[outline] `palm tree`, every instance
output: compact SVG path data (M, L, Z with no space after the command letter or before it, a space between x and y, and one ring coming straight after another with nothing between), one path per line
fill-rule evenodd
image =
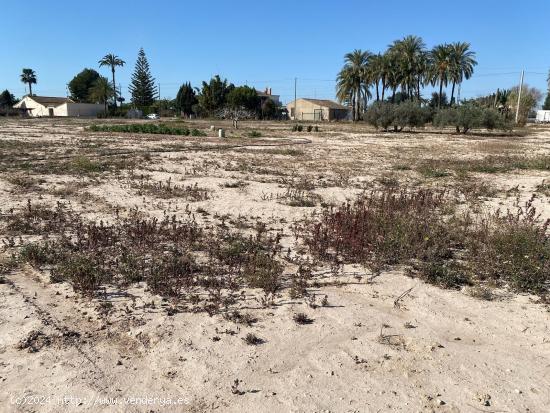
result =
M470 44L466 42L456 42L449 45L450 53L450 79L452 82L451 104L453 103L456 84L460 84L464 79L468 79L473 75L474 67L478 63L475 59L475 52L470 50Z
M337 76L337 98L342 102L347 102L351 104L352 112L352 118L354 121L359 120L360 107L365 107L368 96L368 79L367 66L372 55L370 52L357 49L352 52L345 55L345 62L344 66Z
M388 50L384 55L384 64L385 82L387 87L392 91L391 102L394 103L397 89L402 82L401 81L402 76L401 69L399 62L399 57L395 51L396 50ZM384 100L384 88L382 91L382 100Z
M93 86L90 89L90 98L94 101L98 103L103 103L105 107L105 113L107 113L107 104L109 99L113 96L114 90L112 86L110 85L109 80L105 77L101 76L95 81Z
M115 108L117 105L116 83L115 80L115 68L118 66L122 67L126 63L120 58L114 54L111 53L106 55L98 62L100 67L107 66L111 68L112 74L112 78L113 92Z
M32 88L32 84L36 84L37 83L37 79L36 74L32 69L28 68L24 68L20 77L21 81L29 86L29 95L33 97Z
M416 95L417 100L420 101L420 87L425 76L426 60L426 47L424 42L421 37L410 35L400 40L395 41L389 46L389 50L395 57L400 71L399 82L403 92L410 100Z
M392 61L390 57L388 51L380 56L379 63L379 67L380 73L379 71L381 86L381 101L384 101L385 91L388 86L388 80L391 74L391 69Z
M385 85L384 56L378 52L378 54L371 56L367 69L370 82L374 84L376 93L376 101L378 102L380 99L380 88L382 88L382 96Z
M442 44L434 47L429 54L429 62L431 83L435 86L439 82L439 87L438 108L441 108L441 99L443 91L443 87L447 86L450 74L451 64L450 60L451 54L451 47L447 44Z

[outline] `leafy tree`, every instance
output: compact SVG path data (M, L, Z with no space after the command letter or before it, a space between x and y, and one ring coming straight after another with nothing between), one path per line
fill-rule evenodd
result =
M274 119L279 117L279 109L275 103L270 99L266 99L262 104L261 108L262 116L263 119Z
M70 81L68 85L71 96L72 99L78 102L91 102L90 95L90 89L100 77L99 73L95 70L86 68L79 73Z
M550 71L547 79L548 89L546 98L543 105L543 110L550 110Z
M151 74L149 64L144 51L142 47L138 54L138 58L136 62L135 69L131 79L129 90L132 96L132 103L138 107L144 107L149 106L154 102L156 93L155 80Z
M2 109L11 108L16 102L15 96L8 91L9 90L4 90L0 95L0 109Z
M115 78L115 71L116 67L120 66L121 67L125 65L125 61L118 57L117 55L111 53L106 55L98 62L100 67L107 66L111 68L114 103L116 108L117 102L117 92Z
M522 125L526 123L530 113L537 105L541 101L542 97L542 93L538 89L530 87L526 84L524 84L522 89L520 106L519 109L519 114L518 123ZM519 86L517 86L512 88L508 97L508 103L510 106L513 114L515 114L517 109L517 105L519 92Z
M429 109L421 107L411 99L399 104L393 104L389 102L376 102L367 109L365 117L368 123L378 128L382 128L387 131L390 126L393 126L395 132L401 131L406 127L412 128L421 127L425 125L430 115Z
M182 85L179 90L176 97L175 102L175 107L178 112L182 113L187 116L191 115L193 112L193 106L198 102L195 91L192 87L190 82L189 82Z
M411 100L411 99L408 93L403 92L399 91L401 92L394 92L391 97L386 100L390 101L392 103L399 104L403 102Z
M438 92L433 92L431 96L431 98L428 104L429 108L436 109L440 107L444 107L449 106L447 95L444 91L441 96L440 96Z
M475 52L470 50L470 44L466 42L456 42L449 45L449 52L450 54L449 59L450 63L449 70L449 78L452 83L451 104L454 104L454 94L456 85L461 84L464 79L468 79L473 75L474 67L478 63L475 59Z
M95 102L104 104L105 108L105 113L107 113L107 105L109 100L113 95L114 91L113 88L106 77L100 76L95 82L93 86L89 89L90 95L90 99Z
M229 107L234 109L241 108L254 112L257 112L260 106L260 99L255 89L247 86L240 86L232 89L227 95L227 104Z
M208 115L213 115L215 111L223 108L226 103L226 98L230 91L234 88L233 84L228 83L227 79L221 80L220 76L216 74L208 83L203 81L200 95L198 96L198 100L203 112Z
M394 125L396 129L400 131L404 128L407 127L411 128L424 127L429 117L429 109L420 107L417 103L415 103L411 100L399 104L395 108L395 112Z
M465 134L472 129L484 128L489 130L496 129L501 129L506 130L510 128L509 124L506 120L504 116L500 114L497 110L490 108L484 108L471 104L464 104L459 106L441 110L434 117L433 125L437 127L455 126L457 133L461 132Z
M29 68L24 68L20 77L21 81L25 84L28 84L29 88L29 95L33 97L32 88L32 84L36 84L37 82L37 77L35 71Z

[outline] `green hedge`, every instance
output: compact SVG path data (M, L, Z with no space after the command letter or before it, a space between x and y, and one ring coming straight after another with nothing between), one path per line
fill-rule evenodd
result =
M184 127L174 127L163 124L149 124L145 123L143 124L130 124L108 125L91 125L87 130L94 132L105 132L128 133L140 133L155 134L191 136L206 136L206 133L197 129L191 129Z

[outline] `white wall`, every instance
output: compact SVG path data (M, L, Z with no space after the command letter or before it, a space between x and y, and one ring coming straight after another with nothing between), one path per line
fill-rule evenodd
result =
M99 104L77 103L66 103L58 107L60 115L56 114L56 116L84 117L97 117L98 113L103 113L105 109L103 104Z
M72 103L68 102L57 106L44 106L36 102L27 96L15 105L14 108L23 108L32 109L27 113L32 117L50 117L50 109L53 109L53 116L58 117L97 117L98 113L104 113L104 104Z
M49 112L48 108L34 101L29 97L27 96L24 98L13 107L16 108L26 108L32 110L28 111L29 116L36 117L45 117L49 116ZM55 113L55 108L54 111Z

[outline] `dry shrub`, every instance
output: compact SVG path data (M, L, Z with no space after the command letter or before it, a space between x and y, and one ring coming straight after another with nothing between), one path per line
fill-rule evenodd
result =
M41 231L44 241L23 245L20 251L20 259L38 267L46 264L51 265L51 281L69 281L74 289L91 296L104 285L109 284L125 287L135 282L144 281L152 292L167 297L175 298L196 297L195 290L199 289L207 293L205 308L212 312L228 307L240 296L235 292L244 287L260 288L266 295L273 295L280 287L283 267L280 261L280 234L270 235L263 225L258 225L254 236L222 229L217 230L202 226L192 219L178 219L174 216L165 216L162 220L145 217L133 210L127 218L116 217L112 223L86 221L61 204L54 209L29 203L25 209L7 214L1 218L11 228L16 227L21 235ZM23 225L27 219L31 222Z
M534 196L522 206L516 201L516 210L503 213L498 211L485 217L476 223L469 238L467 260L471 271L481 280L488 280L509 285L514 290L543 294L548 292L550 284L550 238L548 231L550 220L542 221L533 206Z
M170 178L165 182L160 181L158 182L150 182L147 180L141 180L137 183L131 185L137 189L139 195L147 194L153 196L166 199L171 198L182 198L192 202L204 201L210 198L208 190L197 185L199 184L180 185L172 183L171 178Z
M308 221L299 232L312 255L327 261L362 263L374 271L379 271L388 265L403 264L408 266L409 274L419 276L428 282L448 288L489 281L509 287L517 291L547 294L550 286L550 238L548 234L549 221L542 222L533 205L534 197L523 206L517 203L515 212L508 211L504 214L499 211L478 216L457 213L452 206L455 201L446 197L445 193L432 190L398 191L391 189L384 189L370 193L353 203L348 203L336 208L325 208L320 217Z
M445 193L441 191L421 190L415 192L385 188L368 193L353 203L347 203L336 208L330 207L323 210L320 219L306 222L303 233L305 243L313 254L319 258L360 262L380 261L386 264L396 264L408 259L421 258L428 251L441 248L442 243L445 247L450 248L450 241L441 225L437 211L445 202Z

